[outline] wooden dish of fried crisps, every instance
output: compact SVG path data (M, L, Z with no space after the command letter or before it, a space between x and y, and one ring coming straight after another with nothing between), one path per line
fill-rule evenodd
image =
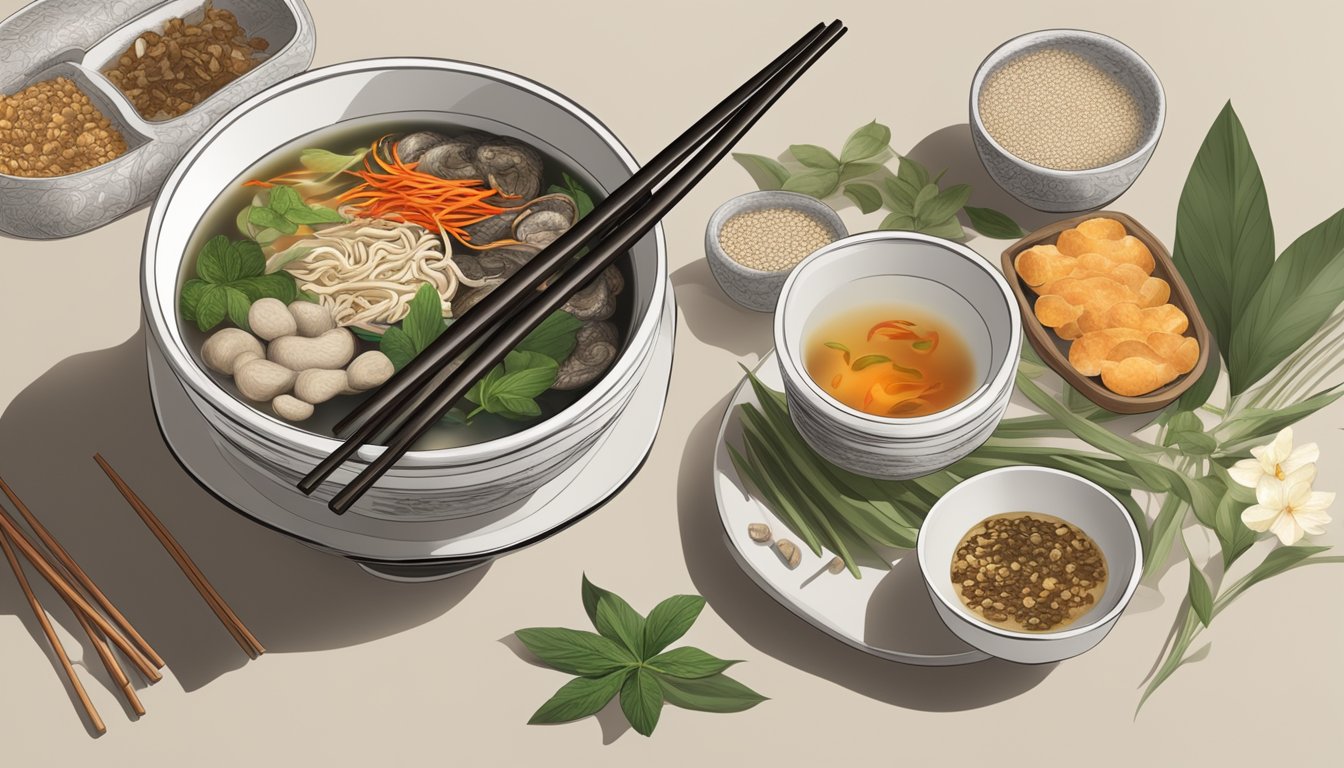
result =
M1092 402L1112 412L1128 414L1153 412L1173 402L1200 377L1207 365L1212 338L1187 287L1162 243L1138 222L1123 213L1101 211L1060 221L1032 233L1003 252L1003 270L1020 304L1026 337L1046 363Z

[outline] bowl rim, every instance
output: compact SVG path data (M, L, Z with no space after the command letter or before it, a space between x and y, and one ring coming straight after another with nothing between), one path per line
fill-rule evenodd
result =
M1122 168L1151 154L1159 143L1165 123L1166 103L1165 89L1154 68L1132 48L1116 38L1093 31L1067 27L1043 29L1021 34L1004 41L990 51L978 66L972 80L969 99L970 122L977 132L998 153L1018 165L1035 173L1060 178L1076 178L1108 173ZM1051 41L1070 37L1081 37L1103 45L1129 59L1148 74L1156 85L1157 111L1153 129L1145 139L1133 152L1114 162L1093 168L1071 170L1050 168L1027 161L1003 147L984 126L978 107L979 96L990 69L1011 56L1003 50L1017 42Z
M598 137L632 174L640 168L634 157L607 126L580 105L547 86L508 71L474 63L431 57L374 57L312 69L268 87L231 109L196 140L168 175L150 210L142 252L141 275L142 303L154 341L163 351L175 375L223 417L267 441L274 441L307 455L326 456L344 442L283 422L221 389L169 327L178 320L175 309L166 318L160 305L154 267L158 258L159 235L165 225L165 212L180 184L203 152L235 122L261 104L320 81L363 73L420 70L475 76L525 91L573 115ZM637 321L620 356L598 383L562 411L520 431L484 442L450 448L409 452L397 462L397 469L431 468L447 464L453 466L493 460L522 451L569 427L616 390L612 385L628 377L657 330L667 290L667 257L665 237L661 223L653 231L656 266L648 311ZM371 461L384 450L382 446L365 445L351 459L356 463ZM176 307L175 294L170 306Z
M937 500L928 513L917 537L916 556L927 590L934 599L962 621L975 628L1003 638L1038 642L1068 639L1088 634L1111 623L1125 610L1137 589L1142 575L1144 560L1141 541L1137 527L1129 513L1114 495L1091 480L1069 472L1052 468L1025 464L997 468L966 478ZM1008 474L1032 474L1036 473L1055 475L1086 486L1097 492L1110 503L1110 508L1123 519L1130 535L1129 539L1134 555L1134 565L1116 604L1104 614L1087 620L1057 632L1029 633L1002 628L979 619L968 613L964 605L950 603L939 589L935 588L926 551L928 527L940 506L945 504L947 497L957 489L989 477Z
M942 435L963 427L981 417L998 398L989 396L1011 387L1016 358L1020 353L1023 334L1019 307L1005 278L988 259L964 244L921 233L899 230L877 230L844 237L818 249L798 264L789 275L781 290L774 317L774 340L786 388L796 389L802 400L814 406L813 411L826 420L838 420L847 428L869 433L875 430L885 439L914 440ZM789 301L808 271L819 261L842 258L859 245L884 242L894 244L921 243L941 248L969 262L987 275L997 287L1009 316L1009 333L1002 365L995 376L989 377L959 402L945 409L924 416L895 418L873 415L847 406L824 392L808 374L785 337L785 323L789 308ZM993 329L986 325L992 336Z
M791 207L796 210L817 215L831 229L836 241L847 237L849 233L840 216L833 208L816 198L804 194L786 190L753 190L730 198L717 207L708 220L706 227L706 241L709 252L716 258L732 269L752 278L766 278L786 275L797 268L806 257L793 266L778 270L760 270L744 265L728 256L719 243L718 236L727 220L740 213L749 212L744 207L750 205L758 198L784 196L792 202L781 203L779 207Z

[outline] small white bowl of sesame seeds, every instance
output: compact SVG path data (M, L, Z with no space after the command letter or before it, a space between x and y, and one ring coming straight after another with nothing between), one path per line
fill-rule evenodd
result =
M705 248L711 271L724 293L740 305L759 312L774 311L783 284L794 267L814 251L848 235L843 222L833 209L816 198L794 192L763 190L739 195L722 204L710 218L706 229Z
M973 142L987 172L1003 189L1028 206L1047 212L1079 212L1105 206L1126 191L1145 167L1160 138L1165 116L1165 94L1155 71L1140 55L1119 41L1094 32L1054 28L1025 34L1003 43L986 57L973 78L970 95L970 126Z

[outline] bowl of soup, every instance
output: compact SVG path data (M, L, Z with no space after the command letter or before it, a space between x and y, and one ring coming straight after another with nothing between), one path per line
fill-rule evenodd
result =
M404 58L358 61L311 71L269 89L236 108L202 136L170 176L151 213L144 247L142 288L150 343L215 432L222 452L273 479L275 494L300 494L294 484L341 443L333 427L440 334L453 333L453 321L512 275L631 175L637 164L609 130L578 105L537 83L487 67L445 60ZM557 476L601 439L629 401L648 364L667 297L667 265L661 230L655 230L551 317L417 443L353 509L352 514L402 520L460 518L508 508ZM382 449L367 445L313 495L322 500L355 477Z
M802 436L822 457L843 468L874 478L906 479L936 471L965 456L986 440L1002 417L1011 395L1021 347L1020 311L1004 278L985 258L962 244L913 232L877 231L846 237L816 251L797 266L784 285L775 315L774 336L790 417Z

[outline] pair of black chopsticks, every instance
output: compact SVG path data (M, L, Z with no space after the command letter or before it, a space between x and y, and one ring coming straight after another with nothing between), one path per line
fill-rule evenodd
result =
M775 102L847 29L839 21L817 26L698 121L571 228L456 321L454 325L336 426L338 436L356 427L342 445L299 482L298 488L308 495L362 447L384 433L391 435L384 450L349 484L334 495L328 507L342 515L434 425L474 384L491 370L540 323L639 241L731 148ZM454 370L448 365L481 338L481 344ZM537 291L551 277L556 281L543 291Z

